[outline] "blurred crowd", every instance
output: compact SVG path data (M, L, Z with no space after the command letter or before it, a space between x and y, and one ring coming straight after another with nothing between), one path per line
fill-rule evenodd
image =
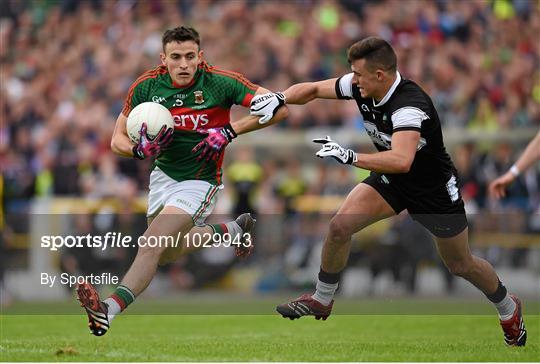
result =
M446 128L458 128L493 132L540 125L540 44L533 39L540 33L540 11L537 2L524 0L416 1L366 1L362 0L324 1L255 1L91 0L85 1L7 0L0 3L0 112L3 120L0 131L0 157L6 197L27 199L33 196L62 195L108 196L124 189L122 180L127 176L144 191L149 165L111 156L109 143L116 118L121 110L128 87L145 70L158 64L162 31L183 24L195 26L202 35L202 48L208 61L223 68L240 71L254 82L277 91L297 82L330 78L349 72L345 51L349 45L367 35L379 35L391 41L398 53L400 73L419 82L432 96ZM362 130L362 121L353 102L318 101L302 107L291 107L291 117L282 124L282 128L302 129L325 125ZM274 127L263 131L271 137ZM232 113L236 116L246 112L241 110Z
M133 198L146 190L150 163L113 156L109 145L116 118L120 112L129 86L142 72L158 64L163 30L181 25L194 26L200 33L205 57L211 64L242 73L250 80L272 90L283 90L293 83L337 77L350 71L345 52L353 42L369 35L379 35L390 41L398 53L398 70L406 77L417 81L433 98L445 129L492 133L540 126L540 8L538 1L516 0L420 1L320 0L274 1L236 0L232 1L114 0L5 0L0 3L0 145L1 189L7 213L23 211L32 197L60 196ZM295 197L310 194L322 196L345 195L361 178L363 173L324 163L301 164L296 161L256 157L262 153L256 150L238 150L226 157L230 202L228 212L258 211L263 214L295 214ZM494 207L486 197L486 182L509 168L519 150L512 145L503 143L487 148L470 143L462 145L451 151L462 178L462 190L470 213L505 206L531 212L539 208L539 175L534 169L513 185L507 200ZM331 126L363 133L361 117L354 102L341 102L322 100L300 107L291 107L290 117L279 126L264 130L270 139L277 130L302 130L322 126ZM247 111L235 109L232 117L244 115Z

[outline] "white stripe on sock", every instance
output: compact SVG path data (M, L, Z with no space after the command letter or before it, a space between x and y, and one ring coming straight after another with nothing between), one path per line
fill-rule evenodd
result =
M110 323L114 318L115 316L121 312L121 308L119 304L112 298L110 297L106 299L105 298L104 303L108 305L108 319Z
M515 301L511 298L509 294L507 293L504 299L499 302L494 304L498 312L500 319L504 321L509 320L513 315L517 307Z
M338 283L332 284L323 282L318 279L316 287L316 293L311 297L326 306L330 304L338 287Z
M227 227L228 233L230 237L234 238L242 234L243 232L242 228L235 222L237 221L232 221L225 223L226 227Z

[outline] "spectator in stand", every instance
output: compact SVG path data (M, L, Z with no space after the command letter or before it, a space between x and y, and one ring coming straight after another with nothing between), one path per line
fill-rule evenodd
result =
M489 188L490 195L498 199L506 196L506 188L510 186L519 176L523 172L525 171L540 159L540 131L528 145L525 150L516 162L503 174L490 183Z
M255 151L250 148L242 148L235 153L235 157L233 162L227 169L226 177L230 180L234 187L235 201L233 210L233 214L251 213L255 218L256 212L254 205L254 195L258 186L262 179L263 175L263 171L259 164L255 161Z
M140 194L147 183L149 162L143 163L113 156L109 146L114 124L134 75L157 64L162 30L186 23L205 30L205 51L209 59L220 59L220 66L241 72L256 83L281 91L292 83L325 78L350 71L344 55L347 46L368 35L380 35L395 46L403 76L416 80L432 97L445 127L466 131L503 133L516 128L540 126L540 49L537 38L540 33L540 9L535 1L440 1L381 1L343 0L311 1L248 0L222 1L169 0L135 1L95 0L87 1L63 0L59 1L0 1L0 158L6 214L24 211L33 197L61 195L98 198L115 194L114 186L129 178ZM283 236L281 216L286 201L274 193L280 170L274 167L275 161L265 157L258 159L264 170L255 204L259 212L267 215L266 231L258 234L261 244L260 256L280 256L264 239ZM357 128L362 126L355 103L337 109L337 103L320 101L303 108L291 108L291 117L283 124L284 130L324 127ZM472 153L473 164L462 171L463 191L483 209L487 182L511 168L511 155L504 160L479 155L478 149ZM320 169L313 187L303 183L288 184L289 193L335 194L346 189L350 176L342 176L343 186L327 188L326 177L333 171ZM278 127L265 130L264 138L270 138ZM296 173L303 174L307 166L303 164ZM520 187L519 183L513 183L512 190Z

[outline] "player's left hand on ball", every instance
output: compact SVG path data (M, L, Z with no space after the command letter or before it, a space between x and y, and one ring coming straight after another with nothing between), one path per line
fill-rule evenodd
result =
M229 124L222 128L214 128L206 130L198 130L199 133L207 134L208 135L191 150L194 153L201 151L197 159L199 161L203 160L208 161L213 160L217 160L224 149L237 135L230 124Z
M250 114L256 116L260 116L259 120L259 124L264 124L274 117L277 111L281 106L285 105L286 101L285 97L283 93L278 92L276 93L269 93L265 94L257 95L252 99L250 109Z
M172 142L174 133L174 129L172 128L168 128L167 129L165 125L160 129L160 131L154 139L153 142L158 144L159 145L161 150L165 148Z
M160 130L158 134L152 139L150 139L147 133L147 127L146 123L143 123L139 132L140 136L139 142L133 147L133 153L134 157L141 160L150 157L159 155L164 148L172 141L174 131L172 128L168 128L164 125Z
M313 139L313 142L319 144L323 144L322 148L315 155L320 158L329 157L333 158L342 164L348 164L350 165L358 161L356 153L353 150L344 148L334 141L328 136L324 138L319 138Z

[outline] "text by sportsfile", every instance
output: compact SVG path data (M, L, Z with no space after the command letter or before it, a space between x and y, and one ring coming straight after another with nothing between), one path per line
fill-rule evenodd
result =
M98 275L91 274L87 275L71 275L67 273L61 273L60 275L50 274L43 271L40 275L40 284L45 285L51 288L57 283L61 285L67 286L70 288L74 287L78 284L88 283L93 284L100 285L119 284L119 277L110 273L106 272Z
M119 232L108 232L103 235L94 235L90 234L82 235L45 235L41 237L41 247L49 249L51 251L56 251L60 248L97 248L103 250L111 248L150 247L150 248L161 247L170 247L174 248L182 246L182 239L185 239L186 245L188 247L192 246L196 248L241 246L248 247L252 246L252 239L251 234L247 233L239 234L232 234L228 233L222 234L212 234L208 233L200 234L187 234L183 236L180 232L174 236L170 235L166 236L139 236L135 244L133 237Z

